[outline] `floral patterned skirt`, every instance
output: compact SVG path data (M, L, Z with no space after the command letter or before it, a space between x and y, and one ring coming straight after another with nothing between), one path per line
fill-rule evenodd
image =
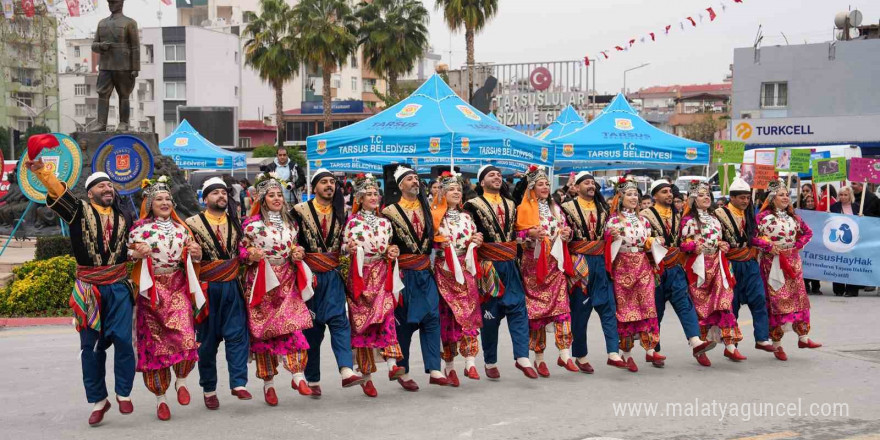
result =
M137 354L137 371L157 370L174 365L181 361L198 360L198 345L195 335L192 301L187 291L187 285L184 271L180 270L167 274L155 276L154 283L159 301L154 309L148 298L138 295L136 316Z
M394 299L392 294L385 289L385 282L388 274L386 261L382 260L363 264L364 291L356 299L349 293L347 300L352 332L352 346L359 348L382 348L398 344L396 330L394 314ZM352 292L350 278L349 278L348 291ZM357 270L353 266L350 270Z

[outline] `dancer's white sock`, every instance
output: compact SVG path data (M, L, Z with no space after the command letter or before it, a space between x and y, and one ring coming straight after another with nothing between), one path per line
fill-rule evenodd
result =
M403 374L400 378L400 380L404 381L408 381L411 380L409 374L407 373L405 374Z
M390 370L397 365L397 361L396 358L388 358L387 360L386 358L386 363L389 369Z
M465 358L465 369L470 369L470 368L475 366L475 357L471 356Z
M613 361L618 361L622 360L620 354L616 352L611 352L613 353L608 353L608 358Z
M305 380L305 378L304 373L294 373L293 375L293 379L296 384L298 385L300 382Z
M116 396L117 400L122 401L131 401L131 400L130 396L122 396L118 395Z
M157 406L162 403L166 403L166 399L165 395L160 395L162 396L157 396Z
M355 374L353 370L348 367L344 367L340 369L340 374L343 380L351 377Z
M560 358L561 358L563 362L567 362L571 357L570 353L570 349L563 349L561 350L560 351Z
M537 352L536 351L535 356L536 363L539 363L544 362L544 354L543 352L539 353Z
M516 359L517 364L524 368L532 367L532 363L530 361L528 357L521 357ZM494 364L491 365L494 367Z
M773 341L772 344L774 348L774 349L778 348L782 346L782 344L781 340L779 341Z
M726 344L725 349L726 347L727 351L733 353L738 348L733 344Z
M454 360L450 361L445 362L444 374L448 374L449 371L451 371L455 370L455 364Z
M217 395L216 391L211 391L213 392L205 392L204 395L206 397L212 397Z
M699 337L695 336L690 338L689 339L689 344L691 348L694 348L698 346L703 342Z
M268 380L264 380L264 384L263 386L265 391L269 389L274 387L274 380L270 379Z
M768 346L772 344L771 341L758 341L757 344L763 346Z
M623 360L628 360L630 357L631 359L631 352L628 351L624 351L623 350L622 355Z
M107 402L107 399L105 398L95 403L93 407L93 411L103 410L104 407Z
M799 341L806 343L810 340L809 339L807 335L802 335L800 336L799 337Z
M654 349L650 349L646 351L646 354L652 358L655 352L655 350Z
M438 378L444 378L445 376L441 371L437 370L431 370L429 373L430 377L433 378L437 379Z
M176 378L175 383L175 390L180 389L178 388L182 387L186 386L186 378Z

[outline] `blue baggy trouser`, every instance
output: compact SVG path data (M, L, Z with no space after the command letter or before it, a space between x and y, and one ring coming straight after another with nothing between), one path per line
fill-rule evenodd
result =
M95 403L109 397L105 381L106 369L106 350L112 345L114 349L114 372L115 392L118 396L129 397L132 389L135 372L135 356L132 337L132 324L134 303L130 288L121 282L97 287L101 296L100 312L101 316L101 332L86 327L79 332L80 339L82 374L88 403Z
M423 270L401 270L404 287L401 296L403 303L395 309L396 331L403 358L397 363L409 373L410 346L413 333L418 330L420 334L420 344L426 373L432 370L441 370L441 343L439 313L439 295L434 277L429 269Z
M671 303L679 319L687 339L700 336L700 330L696 312L688 291L688 283L685 271L679 264L665 269L660 279L660 283L655 290L655 302L657 314L658 325L660 325L663 318L667 300ZM659 342L654 350L661 351Z
M606 353L616 353L618 349L619 339L616 314L616 305L613 294L613 287L605 267L604 255L586 255L585 257L589 271L587 286L588 297L584 295L580 285L573 288L570 297L571 322L573 335L572 348L572 355L579 358L588 355L587 338L587 332L588 322L593 309L599 314L606 346Z
M731 269L736 281L734 289L733 312L738 319L740 306L746 304L749 308L753 319L754 337L756 342L769 340L769 320L764 287L759 264L756 260L741 261L730 261Z
M345 288L342 278L336 270L321 273L313 273L318 282L313 296L306 304L313 315L313 326L303 331L309 345L307 364L305 370L306 381L314 383L320 381L320 352L326 329L330 330L331 347L339 370L344 367L353 368L353 358L351 344L351 334L350 323L345 312Z
M196 325L196 337L200 344L198 367L200 379L199 383L205 392L215 392L218 385L216 359L220 341L225 343L225 352L229 373L230 389L246 386L247 382L249 345L249 335L247 323L247 312L239 281L209 282L207 292L209 310L207 318L201 323Z
M514 261L495 261L493 264L505 289L503 295L499 298L490 298L481 305L483 316L483 327L480 332L485 364L497 364L497 354L498 334L501 321L506 317L513 348L513 358L529 357L529 331L528 316L525 301L525 294L519 270Z

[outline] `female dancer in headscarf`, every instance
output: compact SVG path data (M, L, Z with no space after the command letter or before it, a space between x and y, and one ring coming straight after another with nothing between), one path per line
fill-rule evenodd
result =
M395 291L395 283L400 287L399 276L394 269L399 250L396 245L391 245L392 225L379 212L380 199L378 181L370 174L356 176L354 183L352 214L345 225L342 248L351 256L347 283L349 295L347 299L352 332L352 344L359 369L365 380L361 387L368 397L377 397L377 391L372 381L371 374L377 371L375 356L377 349L387 363L389 380L395 381L405 374L405 369L397 365L397 361L403 357L397 338L394 314L399 290Z
M302 331L312 326L312 319L305 303L311 295L312 274L302 262L304 249L296 245L297 226L289 214L289 209L283 195L283 189L288 184L271 173L264 173L256 181L257 199L252 206L251 216L243 222L243 238L239 245L240 257L248 266L246 273L246 297L249 305L248 320L251 339L251 352L257 364L257 377L264 380L264 397L267 404L274 407L278 402L273 379L277 375L278 357L283 358L285 368L294 374L290 385L302 395L312 395L304 376L308 345Z
M185 381L198 359L198 345L194 331L195 317L204 311L205 300L193 264L201 260L201 248L194 240L188 228L175 212L173 198L167 175L143 182L143 199L140 212L140 220L133 225L128 237L129 255L136 259L132 279L138 286L136 325L137 370L142 372L147 388L158 397L157 415L160 420L170 420L170 411L164 396L171 382L170 368L174 370L178 404L189 405L190 397Z
M769 312L770 335L777 359L785 361L787 356L782 347L781 342L784 332L793 330L799 337L798 348L817 348L823 345L813 341L807 336L810 330L810 303L803 280L802 262L799 252L812 238L812 230L793 210L787 185L780 179L774 179L768 186L766 199L757 217L759 235L762 239L760 263L762 275L764 280Z
M479 375L475 366L475 357L479 351L478 330L482 325L479 290L477 284L479 268L476 252L483 239L469 213L462 211L463 189L460 176L445 171L438 179L439 188L431 206L435 234L434 239L436 248L441 252L435 259L435 277L440 295L441 338L443 345L442 357L445 363L444 373L454 388L461 384L455 371L454 360L457 349L465 359L464 376L479 381Z
M550 197L550 183L547 174L540 168L532 166L523 178L525 192L517 210L516 228L520 239L526 243L522 259L521 268L526 295L526 302L530 327L530 349L535 352L537 373L544 378L550 374L543 357L546 346L546 325L554 323L556 346L561 351L556 364L572 372L580 371L571 358L570 349L572 341L571 320L566 276L574 274L566 243L572 235L561 209Z

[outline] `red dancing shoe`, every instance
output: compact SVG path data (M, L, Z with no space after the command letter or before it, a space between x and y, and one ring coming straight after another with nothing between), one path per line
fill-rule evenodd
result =
M180 405L185 406L189 404L191 400L191 397L186 386L182 386L177 389L177 400Z
M291 386L293 389L297 390L300 395L305 396L311 396L312 392L306 381L304 380L299 381L299 383L296 382L296 379L292 379Z
M523 372L523 373L527 378L532 379L537 379L539 374L533 367L523 367L517 362L515 362L515 367ZM548 374L549 376L549 371Z
M464 373L465 377L466 377L473 380L480 380L480 375L479 375L475 366L472 366L466 369L465 369Z
M378 393L371 380L368 380L361 384L361 386L363 391L366 396L373 398L377 397Z
M807 342L802 342L800 339L798 342L798 348L802 348L800 349L806 348L813 349L817 348L822 347L821 343L814 342L813 340L809 339L808 338Z
M215 394L211 396L204 395L204 401L206 408L210 410L214 410L218 409L220 405L219 400L216 394Z
M431 384L441 386L448 386L450 385L450 381L448 378L444 377L434 378L436 377L429 377L429 384Z
M264 398L266 403L270 406L278 406L278 399L274 387L270 387L264 390Z
M541 361L542 362L536 362L536 368L538 375L545 378L550 376L550 373L548 368L545 362Z
M657 368L663 368L665 365L665 356L658 356L658 353L655 352L653 356L646 354L646 362Z
M316 398L320 398L322 395L322 390L320 386L321 385L309 385L309 388L311 392L311 397Z
M772 353L775 353L775 349L773 348L772 344L765 344L767 345L755 343L755 349L764 351Z
M577 367L579 371L588 374L592 374L594 373L594 369L590 364L589 362L580 363L576 358L574 362Z
M158 419L162 421L166 421L170 420L171 416L169 407L166 402L162 402L158 404L157 411L157 415Z
M491 379L492 380L497 380L501 377L499 369L496 367L484 367L487 378ZM519 368L519 364L516 364L518 369Z
M415 381L411 379L407 380L403 380L402 378L398 378L397 381L406 391L415 392L419 391L419 387Z
M404 368L396 365L394 365L392 369L388 372L389 381L392 381L399 380L406 372Z
M703 341L701 344L693 348L693 354L695 358L713 349L717 344L715 341Z
M346 388L362 384L365 380L363 377L357 374L355 374L347 378L342 380L342 388Z
M706 367L710 367L711 366L711 362L708 357L705 353L697 355L695 357L699 365Z
M231 389L231 394L236 397L240 400L250 400L254 397L245 389L233 389L232 391Z
M453 387L459 387L460 383L459 379L455 370L450 370L446 375L448 381L448 385L452 386Z
M627 369L631 372L635 373L638 372L638 368L635 361L633 357L629 357L626 361Z
M609 358L606 363L607 365L615 367L621 369L628 369L627 362L623 360L613 360Z
M783 361L787 361L788 359L786 354L783 349L781 346L775 349L774 355L778 360Z
M124 415L129 414L133 412L133 404L131 400L120 400L119 396L116 396L116 400L119 406L120 413Z
M658 360L664 361L668 358L667 357L655 351L654 356L655 359L660 359Z
M579 368L575 365L573 359L569 358L567 362L564 362L561 358L557 358L557 365L561 367L563 367L567 370L573 372L580 372Z
M732 352L725 348L724 352L724 356L731 360L735 362L739 362L743 361L747 359L747 357L741 354L738 349L734 349L734 351Z
M92 411L88 420L89 425L94 426L100 424L102 421L105 413L109 411L111 407L110 401L106 401L104 407L101 409Z

